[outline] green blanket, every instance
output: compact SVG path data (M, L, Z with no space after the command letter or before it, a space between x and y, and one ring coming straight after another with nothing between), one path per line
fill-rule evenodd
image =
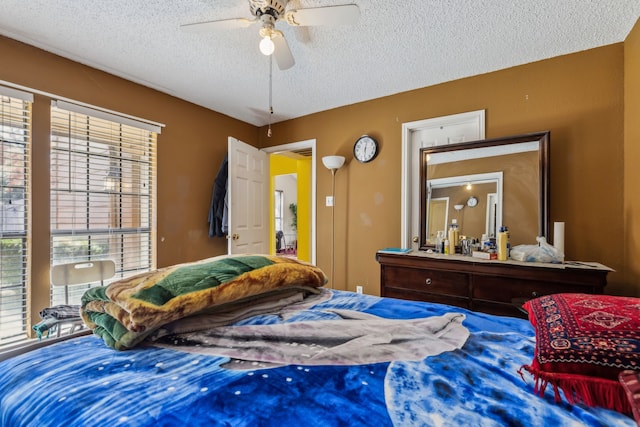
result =
M217 257L191 263L177 265L140 274L111 283L107 286L90 289L82 296L81 315L86 325L104 340L107 345L119 350L131 349L163 325L182 318L207 311L220 305L281 289L293 287L321 287L328 281L322 270L310 264L290 258L261 255L238 255Z

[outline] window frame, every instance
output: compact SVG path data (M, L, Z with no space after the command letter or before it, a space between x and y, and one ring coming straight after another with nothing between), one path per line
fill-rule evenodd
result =
M51 265L70 262L112 259L116 264L115 279L154 269L156 264L156 188L157 184L156 161L157 137L161 128L105 111L63 101L53 101L51 110L50 223L50 249ZM77 304L85 290L100 283L73 285L70 289L50 286L51 304ZM64 203L71 203L75 208L65 216L59 212L66 207ZM67 189L58 187L58 179L67 185ZM66 165L69 171L57 169ZM68 125L59 120L68 118ZM140 131L140 139L134 135ZM76 222L76 214L81 220ZM62 249L65 242L68 248Z

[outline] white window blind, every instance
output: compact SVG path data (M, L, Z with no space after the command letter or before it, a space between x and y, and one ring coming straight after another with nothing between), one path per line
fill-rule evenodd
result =
M0 86L0 141L1 147L0 186L2 193L0 216L0 345L24 338L26 330L27 239L29 227L29 171L31 135L31 105L33 98L31 94Z
M112 259L116 264L116 279L152 269L154 265L155 205L155 154L157 133L145 123L141 123L97 110L58 101L52 106L51 123L51 259L52 265L70 262ZM71 286L66 294L64 288L52 288L52 304L79 304L81 295L89 285Z

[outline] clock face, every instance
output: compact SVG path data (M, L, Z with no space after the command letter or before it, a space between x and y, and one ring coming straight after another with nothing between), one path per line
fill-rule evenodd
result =
M467 201L467 205L470 207L474 207L478 204L478 200L477 198L472 196Z
M364 163L368 162L372 160L376 157L378 150L378 145L376 140L366 135L359 138L356 142L354 146L354 157L359 161Z

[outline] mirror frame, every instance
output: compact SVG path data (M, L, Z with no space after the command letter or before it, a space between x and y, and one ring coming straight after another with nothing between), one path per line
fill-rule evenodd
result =
M420 149L420 231L419 250L433 249L434 245L427 244L427 208L426 204L427 196L427 159L430 154L481 148L529 142L539 142L538 157L539 172L538 225L538 235L549 239L550 215L550 131L544 131L519 135L438 146L434 146Z

